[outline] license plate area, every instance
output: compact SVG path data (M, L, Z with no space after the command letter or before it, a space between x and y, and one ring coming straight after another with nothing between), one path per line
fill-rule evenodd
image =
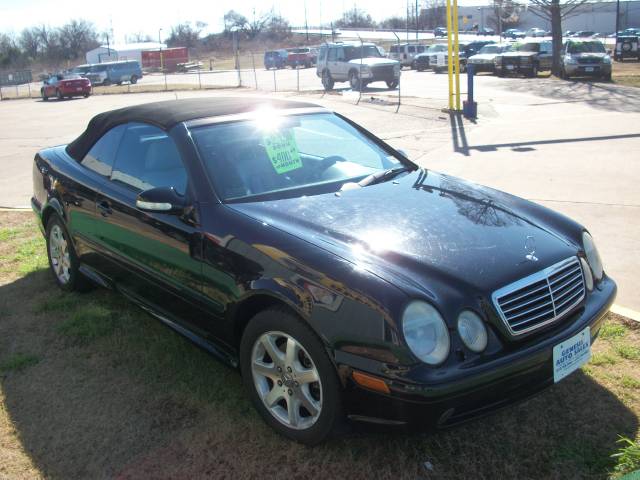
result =
M592 72L594 71L594 67L585 67L585 71L588 72Z
M590 340L591 342L590 327L586 327L584 330L553 347L553 357L554 383L557 383L589 361L591 357Z

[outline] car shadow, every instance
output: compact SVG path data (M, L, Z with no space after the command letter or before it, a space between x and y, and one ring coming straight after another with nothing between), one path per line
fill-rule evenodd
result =
M169 353L162 342L183 342L177 335L137 309L121 323L119 333L103 337L101 342L70 343L64 333L64 312L44 309L59 295L48 271L40 270L1 286L0 363L10 351L25 350L38 357L36 363L19 371L0 373L0 382L9 428L14 429L17 442L35 468L47 478L253 478L274 476L341 478L417 478L427 460L443 478L537 478L603 476L612 466L610 455L618 449L618 434L634 439L638 431L638 418L618 397L582 372L578 372L534 398L472 422L446 431L423 433L361 425L325 444L311 449L281 438L264 425L245 398L238 373L221 366L217 361L185 341L175 379L149 367L154 362L162 363ZM118 348L127 341L128 330L143 328L148 334L144 342L136 345L144 354L145 362L131 364ZM96 307L121 298L100 290L73 299ZM201 394L202 387L212 392L210 396Z

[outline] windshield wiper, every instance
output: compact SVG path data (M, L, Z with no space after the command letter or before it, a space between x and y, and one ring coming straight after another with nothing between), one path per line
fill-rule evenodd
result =
M405 166L396 168L380 171L372 174L364 178L357 183L360 187L364 187L370 185L380 183L389 180L402 172L409 171L410 167Z

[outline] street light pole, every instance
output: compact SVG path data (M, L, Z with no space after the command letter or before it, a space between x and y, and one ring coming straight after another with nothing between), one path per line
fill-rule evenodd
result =
M309 41L309 34L307 17L307 13L306 0L304 0L304 11L305 23L306 39L308 43Z
M163 60L162 47L161 36L162 28L160 28L158 32L159 53L160 59L160 69L163 70Z

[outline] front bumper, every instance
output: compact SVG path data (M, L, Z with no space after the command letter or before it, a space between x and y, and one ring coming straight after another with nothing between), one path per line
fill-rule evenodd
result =
M567 75L576 76L598 76L607 75L611 73L612 69L610 64L606 64L602 63L600 64L565 64L564 68Z
M481 72L494 72L495 69L493 61L489 63L471 63L468 65L473 65L474 73Z
M530 397L554 384L553 365L553 347L589 326L591 330L592 343L597 336L606 315L615 298L617 287L612 279L605 277L596 289L588 295L586 303L554 329L552 334L541 334L540 340L512 351L498 358L470 368L450 381L437 384L423 384L405 381L398 376L386 378L391 394L383 394L360 387L351 380L347 381L344 398L346 411L351 419L391 425L402 425L420 428L429 427L448 427L484 415L505 406ZM390 370L387 365L341 352L336 352L336 359L339 369L343 372L355 369L381 377Z

